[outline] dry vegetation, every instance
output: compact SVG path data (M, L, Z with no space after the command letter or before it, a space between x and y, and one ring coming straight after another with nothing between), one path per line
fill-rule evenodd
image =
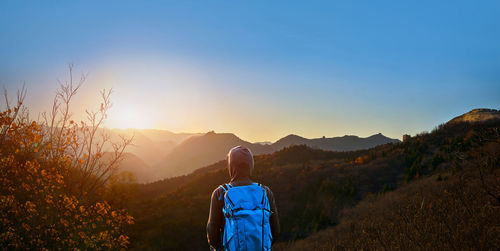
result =
M357 250L362 249L409 250L494 250L500 247L500 142L497 137L495 142L490 142L468 156L461 156L459 164L453 172L437 174L411 183L395 191L367 197L354 208L344 210L340 224L312 235L305 239L278 245L275 250Z
M367 198L353 209L345 210L343 217L339 225L317 233L305 239L291 243L278 245L275 250L324 250L347 249L370 249L429 250L460 250L467 249L492 250L500 246L500 232L499 208L498 204L494 199L478 189L480 185L478 179L466 182L454 177L445 181L439 181L433 176L387 194L379 198Z
M269 186L275 195L281 226L281 234L276 249L328 250L336 249L493 249L498 246L500 181L498 172L500 151L500 121L490 121L485 123L442 125L429 133L422 133L402 143L382 145L371 149L349 152L331 152L308 148L303 145L290 147L272 154L256 156L255 161L254 179ZM190 175L170 179L139 187L140 196L130 204L130 211L137 220L130 233L133 249L141 250L180 249L200 250L208 248L205 235L205 227L211 192L215 188L229 179L224 161L205 167Z
M323 151L302 145L289 147L274 153L255 157L254 179L269 186L273 191L278 206L281 228L277 250L386 249L498 249L500 245L500 120L482 123L457 123L441 125L430 133L423 133L404 142L383 145L367 150L344 152ZM116 144L99 128L106 118L110 92L102 91L102 103L96 111L87 111L87 121L74 122L71 117L70 103L84 79L74 85L70 67L70 80L62 84L54 99L52 110L37 121L31 120L27 109L23 107L24 89L19 92L17 102L10 104L6 95L5 107L0 114L0 250L35 249L113 250L130 248L140 250L194 250L207 249L205 230L211 192L219 185L229 180L224 161L199 169L192 174L143 185L134 184L134 177L128 173L115 174L125 148L132 140L124 138Z
M105 135L98 135L98 129L105 117L110 104L109 99L109 92L102 91L103 103L98 111L87 111L88 120L77 123L71 119L70 103L84 79L79 84L73 85L72 70L70 66L70 79L62 85L55 97L50 113L43 114L41 121L30 120L28 109L22 105L27 91L23 89L18 92L17 102L11 104L5 92L5 108L0 115L0 250L46 249L83 250L118 250L126 248L129 244L129 238L123 228L133 222L133 218L123 209L104 199L109 186L107 181L112 178L120 160L123 149L131 142L128 138L117 144L112 144L113 157L108 161L101 161L105 149L103 147L109 138Z

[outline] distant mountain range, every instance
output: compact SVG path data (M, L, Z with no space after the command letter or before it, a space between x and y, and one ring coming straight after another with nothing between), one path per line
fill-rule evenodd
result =
M308 139L295 135L289 135L271 144L250 143L239 138L235 135L230 133L223 133L219 134L210 132L204 135L189 138L176 147L165 157L163 161L156 165L153 169L157 171L161 176L168 177L187 174L198 168L208 165L225 158L230 148L239 145L247 147L256 155L271 153L292 145L306 145L310 147L324 150L339 151L347 151L365 149L388 143L399 142L399 140L386 137L380 133L366 138L362 138L355 136L345 136L341 137Z
M153 168L159 174L161 178L188 174L196 169L226 158L226 155L231 147L240 145L248 148L256 155L274 152L274 150L271 145L254 144L243 140L231 133L221 133L209 132L201 136L195 136L186 140L173 149L164 159Z
M439 126L433 132L417 134L401 143L381 145L367 150L343 152L324 151L300 145L255 157L254 180L271 188L278 206L281 227L281 233L273 250L398 249L415 249L419 247L437 247L443 250L457 249L498 249L498 241L492 236L499 236L498 197L500 190L498 182L500 147L500 119L491 118L492 111L474 110ZM129 211L136 220L130 231L133 250L163 249L174 250L208 250L205 227L212 190L229 179L224 157L229 147L235 144L246 144L251 147L256 146L244 141L232 134L217 134L213 132L188 139L172 150L181 159L198 156L222 160L185 175L137 186L139 192ZM292 144L315 144L322 147L352 149L351 142L363 142L386 138L381 135L375 135L364 139L353 136L318 139L306 139L292 134L268 146L277 148ZM253 152L265 151L262 145ZM165 161L165 170L170 168Z
M392 139L385 136L379 133L366 138L362 138L357 136L350 135L346 135L341 137L337 137L327 138L326 137L310 139L305 138L292 134L285 137L279 140L271 145L275 150L280 150L287 146L304 144L310 147L324 150L339 151L348 151L364 149L368 149L382 144L399 142L399 139Z
M202 135L201 133L174 133L166 130L144 129L112 129L107 131L111 136L111 140L116 142L120 140L119 135L124 136L128 138L133 137L133 143L127 148L127 152L131 153L143 160L146 164L151 166L159 162L172 150L179 144L185 140L193 136Z
M119 167L119 172L130 172L134 174L137 182L143 183L148 181L154 179L154 177L150 177L151 166L146 163L140 158L136 155L132 153L127 152L122 155L122 160ZM114 156L110 152L106 152L103 156L103 161L108 161Z
M272 153L292 145L306 145L313 148L335 151L348 151L372 148L378 145L394 142L399 142L399 140L386 137L379 133L366 138L354 136L347 136L340 137L307 139L296 135L289 135L273 143L252 143L243 140L231 133L216 133L212 131L205 134L192 134L184 133L178 134L161 130L145 130L130 129L126 130L111 130L112 139L116 139L121 135L129 137L133 135L134 139L133 145L129 147L122 163L121 171L131 171L135 173L139 182L149 182L169 177L188 174L197 169L224 159L230 148L239 145L247 147L256 155Z
M119 140L119 135L134 136L133 145L129 147L123 161L121 170L135 172L138 182L150 182L166 178L188 174L199 168L216 162L225 159L230 148L239 145L247 147L256 155L272 153L293 145L305 145L317 149L335 151L349 151L367 149L383 144L401 142L397 139L393 139L385 136L380 133L364 138L351 135L330 138L326 137L309 139L293 134L284 137L275 142L261 142L253 143L243 140L231 133L216 133L212 131L207 133L175 133L165 130L114 129L110 130L112 140ZM469 112L451 119L448 123L470 122L478 122L493 119L500 119L500 110L490 109L475 109Z

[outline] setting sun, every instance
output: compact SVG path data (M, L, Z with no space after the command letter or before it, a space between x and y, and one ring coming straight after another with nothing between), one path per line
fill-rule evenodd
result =
M108 118L107 125L112 128L118 128L123 129L132 128L141 129L152 128L153 124L152 117L146 116L144 111L141 111L140 108L124 104L119 106L113 107L111 109Z

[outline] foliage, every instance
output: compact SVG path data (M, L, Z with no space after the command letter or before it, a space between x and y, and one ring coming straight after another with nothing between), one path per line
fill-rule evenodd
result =
M131 143L132 139L121 137L121 142L111 142L110 137L101 127L107 117L107 113L111 106L110 98L111 90L107 91L105 90L101 91L101 97L102 101L98 110L85 110L87 120L76 123L72 118L70 106L73 99L79 89L85 80L85 76L82 76L78 83L74 83L72 71L73 67L69 65L69 81L62 83L53 100L52 108L49 113L45 112L41 114L42 119L39 123L42 131L42 142L44 154L48 159L56 159L65 156L69 157L71 161L71 172L66 176L67 184L71 184L70 189L81 196L85 193L89 196L95 196L105 185L119 165L125 148Z
M361 171L352 161L359 155L366 154L362 152L330 152L313 149L303 146L293 146L272 154L255 156L254 180L267 185L272 189L277 202L282 231L282 240L307 237L310 233L334 224L338 221L338 214L342 208L353 205L365 191L373 189L379 190L383 187L369 183L372 176L383 167L392 168L383 165L372 168L362 175L357 174ZM168 179L161 182L139 186L140 195L131 203L129 210L138 222L131 228L130 235L133 249L207 249L205 226L207 218L211 192L220 184L228 182L228 174L223 161L191 175ZM392 177L380 177L387 183L394 182ZM300 153L303 157L295 157ZM175 189L172 184L176 184Z
M277 246L276 250L314 250L351 249L392 249L405 250L409 249L428 250L494 250L500 246L500 219L498 215L500 207L500 132L497 121L472 126L468 124L445 128L441 127L433 132L433 138L457 128L469 128L463 139L455 138L446 141L454 145L441 145L446 149L456 149L447 153L451 154L445 157L435 152L431 161L431 170L444 163L446 158L454 160L454 167L444 171L411 183L392 192L377 196L370 196L361 201L355 208L343 210L341 223L337 226L318 232L303 240Z
M436 182L434 177L424 179L378 198L366 198L353 209L344 211L342 220L339 225L312 235L305 239L275 247L276 250L321 250L344 249L354 250L367 249L420 250L495 250L500 244L500 239L498 211L500 204L483 192L477 175L470 172L464 172L460 174L468 178L454 176L446 181ZM487 178L492 179L494 175Z
M368 150L345 152L331 152L312 149L305 146L293 146L271 154L255 156L254 180L269 186L275 195L281 226L281 234L278 239L282 242L298 241L324 229L346 229L341 227L347 221L357 226L365 220L369 222L377 221L390 224L376 216L363 218L354 213L347 219L349 209L361 202L365 203L376 195L383 197L397 196L401 188L414 184L423 184L422 190L431 189L420 196L429 196L425 200L436 200L430 195L435 192L428 183L420 183L432 174L445 176L440 182L451 185L446 191L453 191L453 196L457 196L457 190L451 189L452 183L464 169L479 167L478 162L487 151L483 148L487 142L498 140L500 135L495 133L500 126L498 120L485 123L442 125L431 133L423 133L402 143L382 145ZM145 185L139 185L139 196L129 204L130 213L138 220L130 230L132 249L207 249L205 228L211 192L220 184L228 182L228 174L223 161L201 169L192 174ZM398 203L402 208L407 206L417 209L422 201L405 194ZM496 188L497 184L492 183L495 179L490 177L484 180L488 191L495 196L500 196ZM484 222L479 215L466 224L456 223L464 232L472 230L467 225L474 221ZM419 218L406 227L427 228L426 223ZM384 246L376 245L372 242L363 246L353 245L344 247L371 249ZM362 230L352 232L352 235L347 241L362 237ZM387 210L391 213L398 213L397 208L380 206L380 211ZM310 249L329 249L333 246L306 246ZM417 212L409 210L404 215L419 217ZM499 161L490 155L488 163L494 163L498 166ZM431 211L426 211L425 216L437 220ZM460 232L450 232L449 234L460 238ZM446 199L441 202L444 206L453 201ZM483 174L491 173L488 168L483 168ZM484 201L491 201L486 197L477 197ZM459 204L449 204L459 210ZM484 242L484 248L492 243ZM460 216L457 211L454 219ZM471 242L464 247L471 247ZM472 240L463 238L464 242ZM436 176L431 181L436 182Z
M22 102L26 93L24 89L18 93L18 102L11 108L6 95L6 109L0 113L0 249L33 249L116 250L125 249L129 244L129 238L124 231L125 226L133 223L133 218L124 210L112 206L102 198L102 194L119 158L121 148L116 148L114 163L101 164L98 160L103 154L102 142L96 142L95 132L99 126L99 120L89 126L83 121L79 125L70 119L69 103L78 88L73 88L72 84L62 85L55 99L53 109L49 119L39 123L29 119L27 109L23 107ZM106 107L100 108L100 114L105 115ZM63 101L63 109L59 105L59 100Z
M115 175L111 176L106 185L105 193L104 194L104 198L109 202L119 207L125 207L128 203L130 201L135 199L137 195L137 187L136 178L133 173L129 172L120 172Z

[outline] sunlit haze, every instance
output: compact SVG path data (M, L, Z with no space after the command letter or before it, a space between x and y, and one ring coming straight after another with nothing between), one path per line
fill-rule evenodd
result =
M24 83L28 89L27 103L35 114L48 109L60 80L67 79L67 64L73 62L75 75L87 74L87 79L75 100L74 117L83 118L85 110L99 106L99 90L113 88L112 106L106 126L112 128L153 128L181 132L231 132L248 141L274 141L292 132L308 138L352 134L365 137L379 132L397 139L404 133L415 134L433 127L474 108L500 108L500 5L498 1L421 1L403 5L398 1L376 1L336 3L306 1L293 5L286 1L268 1L236 2L210 1L195 4L189 1L151 1L145 4L129 1L1 1L0 6L0 83L12 93Z

